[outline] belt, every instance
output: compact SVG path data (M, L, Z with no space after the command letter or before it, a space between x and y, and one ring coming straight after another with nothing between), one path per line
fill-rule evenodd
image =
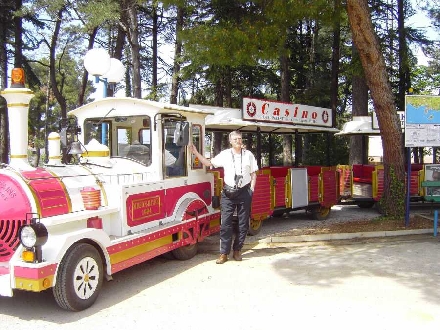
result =
M236 188L232 186L225 184L223 185L226 187L232 189L241 189L239 190L246 188L250 186L250 181L249 183L239 188Z

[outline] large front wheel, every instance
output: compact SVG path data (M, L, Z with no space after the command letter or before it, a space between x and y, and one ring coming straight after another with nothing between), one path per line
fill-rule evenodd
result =
M56 301L61 308L72 311L80 311L88 308L94 304L99 294L103 280L103 268L102 259L96 248L89 244L82 243L73 247L66 255L60 265L57 276L56 284L53 290L54 296Z
M183 260L188 260L192 258L197 254L198 250L198 243L194 243L194 244L183 246L174 250L171 251L172 255L175 259L185 261Z

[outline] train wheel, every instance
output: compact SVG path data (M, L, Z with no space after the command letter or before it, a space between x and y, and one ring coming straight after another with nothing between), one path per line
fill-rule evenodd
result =
M364 202L358 202L358 207L363 208L372 208L375 204L375 202L373 201L368 201Z
M311 209L311 215L312 219L321 221L327 219L330 213L331 209L332 208L321 206Z
M250 218L250 221L248 233L249 236L254 236L258 234L261 230L263 221L261 220L257 220Z
M178 260L188 260L192 258L197 254L198 250L198 243L197 243L189 245L185 246L184 246L171 251L171 254Z
M75 246L69 251L64 259L61 263L58 271L56 284L53 289L54 297L57 303L61 308L72 311L80 311L88 308L93 305L97 298L101 289L103 280L103 268L102 259L98 251L89 244L83 243Z
M281 210L274 210L272 214L272 217L282 217L286 211L283 209Z

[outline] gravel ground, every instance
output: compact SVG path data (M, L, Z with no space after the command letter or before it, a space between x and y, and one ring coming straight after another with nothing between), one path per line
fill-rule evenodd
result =
M304 210L294 211L281 217L270 218L264 221L263 226L260 233L253 238L249 238L249 241L258 240L270 236L282 235L283 233L297 229L299 230L316 226L330 225L330 224L347 222L352 221L359 221L372 219L381 216L375 208L360 209L357 205L336 205L332 207L329 217L324 221L313 220L306 214Z
M229 261L223 265L215 265L216 252L201 250L197 256L185 262L157 258L115 274L113 281L104 283L103 290L96 304L86 311L75 313L60 310L53 300L50 293L36 294L20 292L13 298L0 297L0 322L2 330L41 329L54 330L107 329L202 330L206 329L253 330L265 330L275 328L288 328L324 329L331 327L341 330L354 328L382 330L399 329L440 329L440 288L438 258L440 247L438 239L428 236L419 235L415 238L407 237L396 239L328 242L245 250L242 262Z
M276 236L285 236L287 233L297 231L299 232L311 227L328 225L353 221L361 221L375 218L380 216L377 210L373 208L362 209L355 205L336 205L332 207L329 217L325 220L321 221L311 219L305 210L294 211L287 213L280 217L272 217L264 220L260 233L254 236L247 236L246 240L246 244L253 243L266 238ZM219 239L219 235L217 234L206 238L202 245L213 246L217 247L217 243Z
M381 216L376 208L360 208L356 205L345 204L343 205L336 205L332 207L330 215L326 220L320 221L310 219L304 211L295 211L280 217L269 218L263 222L263 226L259 234L253 237L248 237L246 241L251 242L257 241L272 236L300 235L305 234L310 234L312 228L323 228L322 232L332 233L336 233L343 227L353 227L354 231L348 230L348 232L356 232L356 229L363 231L362 225L358 226L357 225ZM420 227L415 226L409 229L423 228L432 228L432 225L426 227L426 224L432 224L434 208L430 205L419 205L411 206L410 215L410 219L419 215ZM377 221L377 227L364 228L370 231L392 230L393 229L383 227L384 221L381 225ZM405 225L405 218L400 221L395 221L400 228ZM388 227L394 227L391 222ZM317 230L316 233L321 233ZM340 226L345 224L347 226Z

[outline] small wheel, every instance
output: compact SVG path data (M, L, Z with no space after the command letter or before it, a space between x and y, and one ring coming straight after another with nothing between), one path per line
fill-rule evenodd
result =
M311 216L313 220L320 220L318 221L326 220L330 214L331 208L322 206L320 206L310 210L311 212Z
M254 236L258 234L261 230L263 221L261 220L257 220L250 218L250 222L248 231L248 235L250 236Z
M93 305L97 298L101 289L103 280L103 268L102 259L98 251L91 244L82 243L73 247L65 256L59 267L56 284L53 289L54 297L58 305L65 310L76 311L80 311L88 308Z
M373 201L367 201L365 202L358 202L358 204L357 204L359 208L372 208L375 204L375 202Z
M272 214L272 217L282 217L284 215L285 211L286 210L283 209L279 210L274 210Z
M192 258L197 254L198 250L198 243L197 243L189 245L185 246L184 246L171 251L171 254L178 260L188 260Z

